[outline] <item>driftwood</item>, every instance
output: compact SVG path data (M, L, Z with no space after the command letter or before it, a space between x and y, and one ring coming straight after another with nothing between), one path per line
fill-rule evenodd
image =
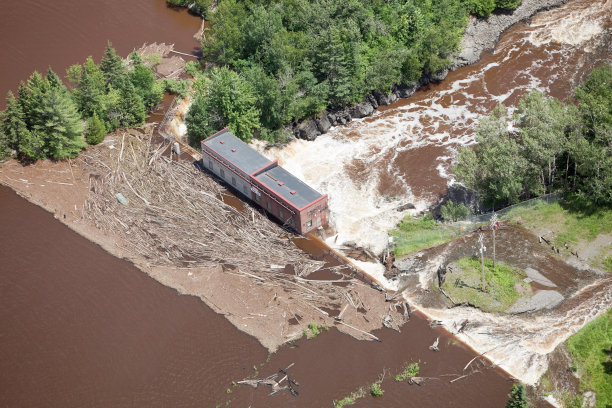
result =
M439 342L439 337L437 337L433 344L430 346L429 347L430 350L435 351L439 351L439 346L438 348Z
M270 396L274 395L284 390L289 390L292 395L295 396L300 395L296 388L296 387L300 386L298 382L290 378L287 372L295 363L291 363L289 366L284 369L279 369L278 373L272 375L262 379L250 379L239 381L238 380L237 384L251 386L257 389L259 385L269 386L272 390L269 395ZM280 373L284 374L284 377L277 381L276 380ZM281 387L281 384L287 379L287 385Z
M297 300L326 315L325 309L340 309L347 299L359 298L354 287L364 284L354 279L338 279L332 282L312 280L289 274L278 268L279 260L285 265L293 265L298 275L305 276L324 267L324 262L312 259L291 242L292 233L272 222L261 212L249 208L244 214L222 200L225 191L219 183L199 170L192 163L170 160L168 156L173 142L153 142L153 126L131 129L107 138L105 143L82 154L78 158L90 174L90 191L82 213L83 218L88 218L98 228L120 237L116 242L128 252L145 259L152 265L190 268L224 266L226 271L238 274L257 283L281 287ZM115 193L121 193L129 200L129 205L120 205L114 198ZM343 287L333 282L347 282Z
M379 342L382 342L382 340L381 340L372 334L368 332L361 330L353 326L348 324L341 321L337 321L337 323L341 324L350 328L354 330L370 337Z

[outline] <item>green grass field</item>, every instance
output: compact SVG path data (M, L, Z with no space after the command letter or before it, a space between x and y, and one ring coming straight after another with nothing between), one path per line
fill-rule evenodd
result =
M544 202L540 202L533 206L525 208L518 208L503 215L504 219L520 217L523 223L527 228L534 229L555 227L559 231L554 239L555 245L560 246L566 242L569 244L574 244L585 239L588 242L594 240L599 234L612 232L612 209L604 208L600 208L583 211L575 210L576 205L569 203L556 203L548 204Z
M594 390L597 394L597 401L596 408L605 408L612 407L612 309L608 312L589 323L567 340L567 344L581 377L581 391Z
M491 259L485 259L485 271L486 293L481 292L481 264L479 259L469 258L464 258L455 263L462 271L447 275L442 287L447 294L457 303L468 302L484 311L491 312L503 312L521 297L515 286L519 284L525 297L531 294L530 286L522 281L524 276L522 271L498 262L494 269Z
M456 226L450 227L450 226L438 223L429 215L419 218L414 218L410 216L405 217L398 225L396 229L389 233L393 238L396 257L404 256L418 251L424 249L436 246L452 240L461 233Z

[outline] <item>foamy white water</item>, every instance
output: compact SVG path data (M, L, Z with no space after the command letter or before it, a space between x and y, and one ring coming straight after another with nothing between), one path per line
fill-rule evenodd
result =
M598 61L611 61L609 54L595 58L590 54L603 42L610 42L612 0L594 1L579 0L535 17L530 27L503 36L492 56L485 56L483 63L451 74L446 81L430 90L420 91L413 97L366 119L354 121L344 127L338 127L312 141L297 140L282 148L265 150L260 143L258 148L319 191L328 194L332 225L339 235L328 240L330 245L354 242L378 253L387 246L387 233L407 214L425 209L438 199L427 187L427 183L448 185L453 182L451 168L458 146L474 144L474 127L479 117L501 103L511 106L525 93L534 89L563 98L571 94L571 90ZM407 300L432 319L438 320L453 333L466 318L471 324L458 337L523 382L535 385L548 366L547 354L586 323L612 307L612 282L602 279L563 302L557 310L534 318L527 316L500 316L484 313L472 308L441 310L423 307L414 301L409 290L404 294ZM382 265L353 262L390 288L395 288L395 282L384 280ZM432 268L419 278L422 286L427 288L436 270ZM415 203L416 210L397 212L396 208L407 203ZM441 181L429 179L433 172Z

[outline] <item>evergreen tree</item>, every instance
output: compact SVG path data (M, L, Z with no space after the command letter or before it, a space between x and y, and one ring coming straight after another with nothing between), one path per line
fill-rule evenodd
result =
M137 93L135 88L130 81L124 81L123 85L120 90L120 99L118 107L119 121L120 126L125 127L141 125L144 121L146 116L146 110L142 99Z
M34 125L40 122L40 118L37 116L43 106L43 99L45 94L49 91L50 87L48 81L43 78L41 74L35 71L28 80L23 95L22 94L22 89L20 89L19 97L20 97L19 101L22 107L25 117L26 125L27 123L29 129L32 129ZM22 102L22 96L24 96L24 100Z
M95 145L103 141L105 136L106 132L104 125L95 112L87 121L86 140L90 145Z
M514 384L509 395L510 400L506 403L506 408L529 408L530 405L527 397L525 388L523 384Z
M50 88L53 89L62 89L66 90L66 89L58 75L53 71L51 67L49 67L45 78L48 83Z
M25 122L25 116L23 112L22 107L9 90L6 100L7 107L3 114L2 120L0 123L0 133L2 134L8 148L18 151L23 139L29 139L29 131Z
M69 157L75 157L85 145L82 138L83 128L80 116L73 101L65 91L65 88L53 88L43 95L42 106L35 111L37 122L33 127L33 132L42 136L44 143L43 148L43 152L46 157L54 159L59 159Z
M103 72L106 83L118 88L126 73L122 63L122 59L117 55L115 50L109 41L105 50L104 56L101 61L100 66L100 70Z
M77 106L78 110L82 113L83 117L91 117L95 111L100 118L105 114L105 108L103 105L104 95L106 90L105 79L103 73L90 56L88 57L82 67L80 76L78 79L78 85L72 90L72 96Z

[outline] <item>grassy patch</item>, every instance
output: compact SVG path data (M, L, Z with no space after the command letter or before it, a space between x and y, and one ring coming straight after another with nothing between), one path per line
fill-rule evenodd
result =
M487 312L502 312L519 299L521 295L514 285L521 287L525 295L531 294L529 285L522 281L524 276L521 270L499 263L493 269L492 260L485 259L485 272L486 292L481 292L481 264L479 259L471 258L463 258L454 264L459 267L458 271L446 275L446 279L442 286L445 292L457 303L467 302Z
M612 257L608 257L604 259L603 259L602 263L605 269L609 271L610 272L612 272Z
M581 376L581 391L592 390L597 393L597 408L604 408L612 406L612 309L608 312L589 323L567 340L567 345Z
M394 238L395 254L397 258L427 248L439 245L449 241L461 233L456 227L441 224L436 222L431 215L427 215L419 218L414 218L410 216L405 217L398 225L396 229L389 233Z
M406 364L402 372L398 374L394 377L397 382L400 382L412 377L418 376L419 372L419 363L414 362L416 363Z
M540 229L549 228L558 231L557 235L553 239L556 246L561 246L566 242L569 244L575 244L581 241L589 242L595 239L599 234L612 232L612 209L608 208L590 208L577 210L578 205L574 202L556 203L548 204L544 202L538 202L536 205L524 208L518 208L505 214L503 218L507 219L516 217L520 217L526 227L532 229Z

